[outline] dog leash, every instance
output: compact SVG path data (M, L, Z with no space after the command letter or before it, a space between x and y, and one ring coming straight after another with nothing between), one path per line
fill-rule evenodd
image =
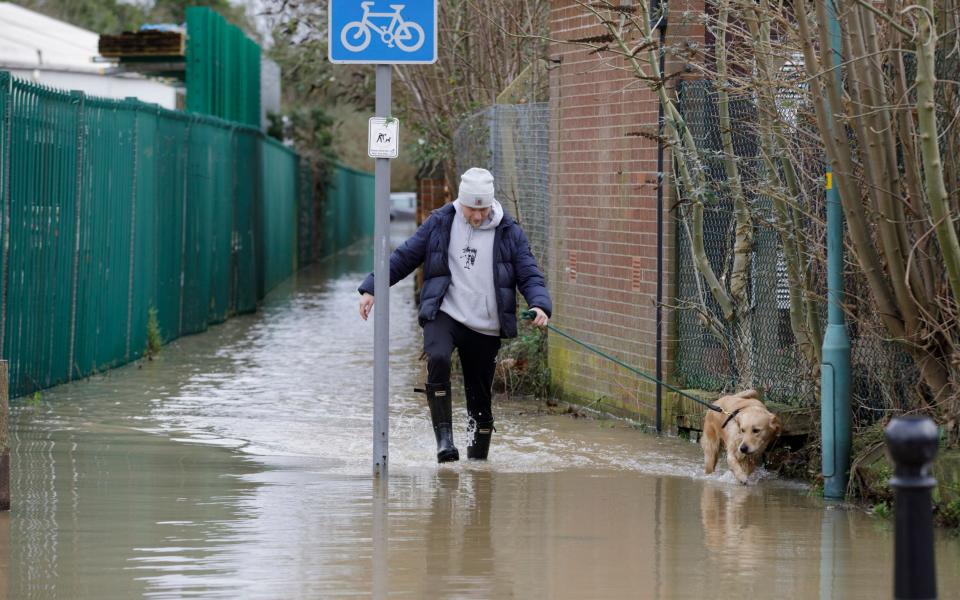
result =
M635 368L591 345L567 333L548 323L545 328L576 343L639 376L653 383L657 383L682 396L704 406L710 410L726 414L727 418L723 425L724 428L740 411L739 409L731 413L716 405L708 403L671 385ZM535 313L529 309L521 313L521 318L525 320L531 320L535 317Z

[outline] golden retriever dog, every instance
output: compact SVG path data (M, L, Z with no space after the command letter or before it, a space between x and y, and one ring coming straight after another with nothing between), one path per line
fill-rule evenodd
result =
M778 417L768 410L760 400L757 391L750 389L731 396L723 396L712 404L718 406L723 412L708 410L705 416L701 444L704 451L705 474L710 474L714 472L722 444L726 449L727 463L740 483L746 484L749 476L755 469L763 452L780 433L782 428Z

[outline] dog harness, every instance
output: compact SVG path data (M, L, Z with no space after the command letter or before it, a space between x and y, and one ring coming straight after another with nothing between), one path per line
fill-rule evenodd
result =
M732 420L740 413L742 409L739 408L737 409L731 413L727 413L728 415L727 419L723 422L721 429L725 429L728 423Z

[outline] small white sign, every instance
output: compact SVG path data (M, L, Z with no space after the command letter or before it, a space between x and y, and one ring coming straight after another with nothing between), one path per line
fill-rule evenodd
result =
M396 158L398 155L399 139L399 120L393 118L389 119L382 117L370 117L368 124L368 156L372 158Z

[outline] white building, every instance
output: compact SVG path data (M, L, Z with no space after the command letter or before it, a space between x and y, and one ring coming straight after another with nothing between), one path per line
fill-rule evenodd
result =
M97 62L99 34L72 25L7 2L0 2L0 70L10 71L15 77L63 90L80 90L91 96L119 99L133 97L171 109L177 107L177 87L135 74L111 74L117 63Z
M269 119L268 114L273 113L279 114L282 110L281 105L281 69L277 63L262 54L261 63L261 130L266 131L269 126Z

